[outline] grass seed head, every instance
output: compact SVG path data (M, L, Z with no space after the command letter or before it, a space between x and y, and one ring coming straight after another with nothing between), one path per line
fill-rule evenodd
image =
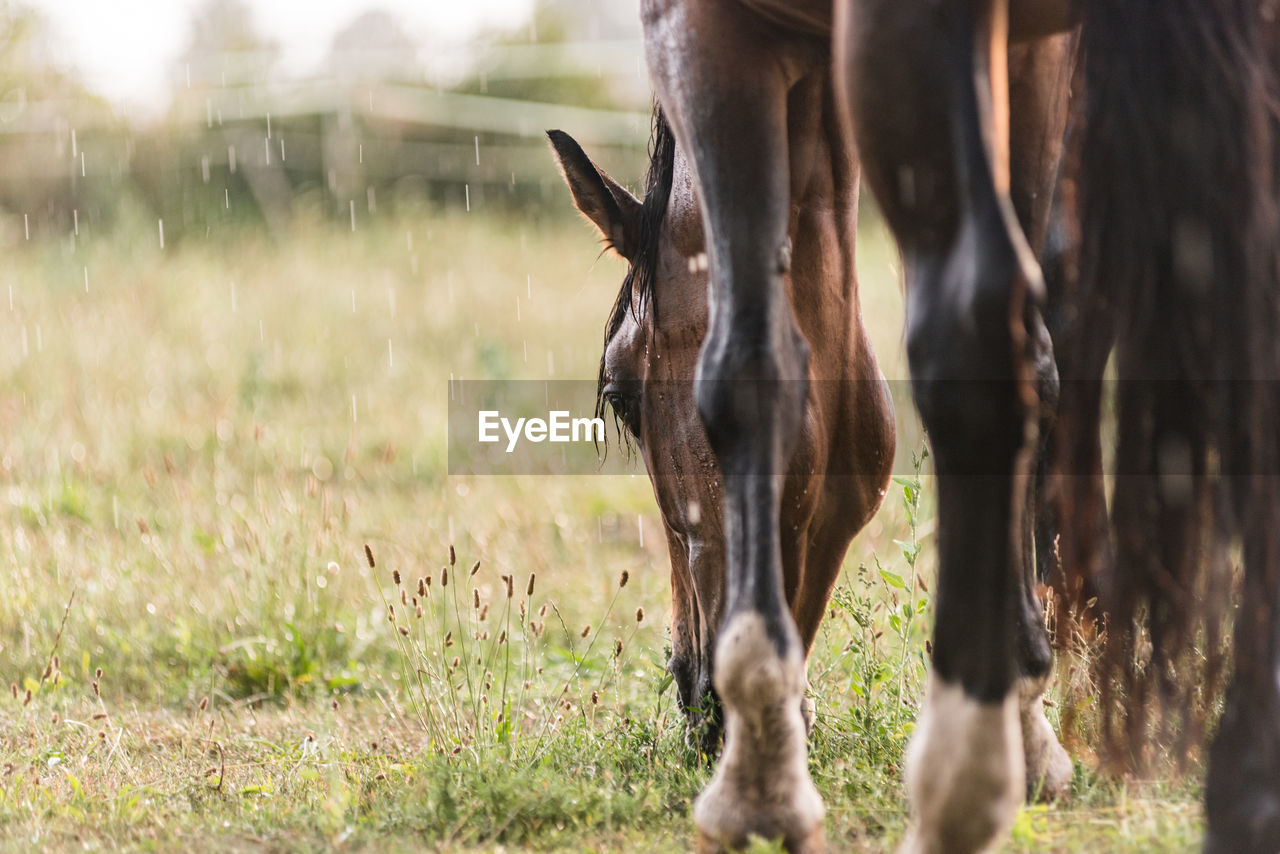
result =
M423 577L418 580L417 588L418 598L425 598L427 594L427 578Z
M643 607L638 607L636 613L636 623L642 623L645 617L645 613Z
M618 657L622 654L624 647L623 643L621 639L615 639L614 656Z
M619 579L618 585L620 589L625 588L629 580L629 571L624 569L621 573Z
M480 607L480 598L478 589L473 588L473 609L478 611Z
M454 547L451 543L449 546L449 564L451 567L456 565L456 552Z
M591 694L591 701L592 705L597 705L599 702L599 698L598 691L593 690Z
M470 571L470 576L474 576L479 571L481 564L481 560L476 560L472 567Z
M206 696L201 699L199 704L199 708L202 712L208 709L209 702L209 698Z
M401 625L397 627L399 632L402 636L409 636L409 627Z
M591 630L591 625L587 624L582 630L579 637L586 638L590 634Z
M513 585L514 577L513 575L505 575L504 579L506 587L506 598L509 599L513 598L514 589Z
M370 546L366 543L364 546L364 552L368 565L371 569L376 567L375 560Z
M15 699L17 698L19 693L19 689L17 683L13 682L10 687L12 697Z
M95 679L100 680L103 675L103 669L100 667L98 667L95 672Z
M528 580L526 591L526 596L531 597L534 591L536 575L535 573L531 573Z
M441 587L446 587L448 584L448 567L442 567L440 579L441 579Z
M401 576L399 570L393 570L392 575L393 581L396 586L400 586L402 581Z
M30 703L33 697L33 692L29 687L25 693L23 704L24 706Z
M444 644L445 648L453 646L453 642L452 631L448 631L446 635L444 640Z

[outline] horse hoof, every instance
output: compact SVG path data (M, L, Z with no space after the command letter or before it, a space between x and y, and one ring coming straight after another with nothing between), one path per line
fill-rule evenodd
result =
M1024 746L1027 800L1048 803L1064 797L1069 793L1074 774L1074 765L1070 756L1062 746L1045 714L1042 696L1044 680L1026 680L1024 684L1021 699L1020 721ZM1038 684L1027 685L1032 681Z
M807 695L801 698L801 716L804 724L806 736L811 736L816 722L816 700L812 697Z
M793 842L788 838L781 835L773 838L784 838L784 845L791 854L822 854L827 850L824 829L821 823L812 830L810 834ZM745 848L754 839L765 838L755 833L736 844L726 844L721 837L715 837L699 829L697 836L696 851L700 854L720 854Z
M726 625L717 644L715 682L721 699L726 743L713 780L696 801L693 812L700 851L726 851L746 847L754 837L781 841L792 854L825 850L824 808L820 797L808 774L805 725L800 708L806 679L803 658L797 654L781 655L765 631L764 622L757 614L737 615Z

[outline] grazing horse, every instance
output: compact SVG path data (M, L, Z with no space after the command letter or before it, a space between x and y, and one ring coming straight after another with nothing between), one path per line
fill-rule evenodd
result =
M1015 52L1043 50L1083 19L1087 106L1081 157L1081 279L1066 312L1101 320L1097 330L1075 328L1074 357L1092 374L1115 339L1122 477L1117 478L1110 520L1115 548L1111 576L1100 580L1109 622L1101 675L1118 680L1138 724L1111 732L1113 744L1139 734L1148 700L1176 706L1196 693L1182 664L1203 636L1198 578L1222 566L1231 536L1242 541L1245 598L1237 613L1232 682L1212 750L1206 792L1209 852L1280 851L1280 638L1274 612L1280 596L1280 446L1280 409L1270 393L1279 375L1280 284L1277 280L1274 83L1260 26L1272 6L1251 0L1002 0L643 0L646 55L660 102L688 177L678 191L637 204L595 170L602 192L574 197L622 254L660 274L665 242L682 245L663 225L669 198L699 208L697 229L709 257L705 328L691 393L711 457L691 471L712 471L725 572L719 624L703 620L698 641L714 633L710 677L723 708L726 750L693 813L704 846L734 848L754 834L783 839L792 852L822 848L822 804L807 774L802 710L806 642L797 625L787 568L786 501L797 477L793 461L810 452L817 341L806 326L800 279L797 180L812 167L812 152L797 144L795 91L834 57L835 102L850 120L863 171L904 254L907 284L907 346L915 400L929 434L938 478L939 573L930 683L908 756L907 783L914 818L904 848L910 852L986 851L1007 830L1035 767L1022 708L1048 647L1027 614L1034 604L1027 578L1028 495L1053 372L1042 319L1047 291L1033 252L1044 183L1026 182L1058 142L1052 133L1019 135ZM1087 482L1096 488L1097 408L1069 395L1060 404L1067 449L1086 448ZM651 285L619 298L629 335L663 339L662 295ZM1088 556L1103 535L1095 512L1066 507L1068 554ZM624 420L637 417L643 446L645 410L618 399ZM674 505L656 477L660 504Z
M637 199L595 165L566 133L548 133L575 202L613 249L629 261L629 271L606 328L598 391L640 449L650 474L665 524L672 567L673 610L671 671L700 747L712 754L719 738L713 659L726 602L727 541L723 482L695 403L694 368L708 329L707 247L698 195L688 163L659 111L644 200ZM802 657L808 655L848 543L880 504L893 454L892 421L879 370L861 324L853 259L859 166L835 106L829 57L815 44L811 68L787 91L786 140L789 156L788 269L780 275L788 306L810 351L803 427L792 455L783 459L779 529L782 591L797 630ZM1043 245L1067 112L1066 91L1074 56L1073 36L1013 49L1013 134L1019 143L1013 167L1013 198L1018 217L1037 249ZM1040 603L1035 596L1029 528L1025 529L1016 647L1022 681L1019 707L1029 794L1059 795L1070 782L1072 767L1045 718L1041 696L1051 663ZM752 816L739 835L777 830L768 812Z
M548 133L576 204L631 266L607 326L599 383L599 398L610 406L645 461L663 519L672 568L673 613L669 667L698 745L710 757L719 748L720 730L712 662L725 606L727 558L722 480L694 401L694 370L708 324L706 246L698 200L687 164L660 112L656 113L648 189L642 202L598 168L566 133ZM789 271L781 277L802 335L814 343L808 367L811 383L803 400L802 433L790 458L782 463L780 547L783 592L805 656L812 645L850 542L882 504L896 450L892 401L861 319L854 259L858 165L835 108L829 65L822 65L797 82L788 96L789 143L799 154L790 178ZM812 706L805 703L806 725L812 726Z

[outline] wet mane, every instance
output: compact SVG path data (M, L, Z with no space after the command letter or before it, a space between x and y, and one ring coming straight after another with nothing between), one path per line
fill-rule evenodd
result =
M655 291L661 230L674 180L675 139L659 105L654 106L649 151L650 161L647 173L636 250L607 321L598 373L595 415L603 418L606 405L603 395L605 384L604 349L617 333L630 310L638 322L645 307L649 306L651 319L656 321Z

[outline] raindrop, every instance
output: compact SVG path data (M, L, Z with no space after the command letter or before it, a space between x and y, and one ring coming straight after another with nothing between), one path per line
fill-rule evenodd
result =
M517 294L516 299L516 309L517 321L520 322L522 318L521 317L521 306L519 298Z
M82 150L80 153L80 161L82 177L86 177L85 156L84 152Z
M270 153L271 149L269 136L264 139L264 153L265 165L270 165Z
M75 235L78 236L79 235L78 222L78 209L73 209L73 230Z
M526 364L528 363L527 344L527 340L522 340L523 356L524 363Z
M283 163L286 159L285 154L285 145L284 141L283 136L279 137L280 153L280 158Z
M393 356L392 339L388 338L388 368L392 369L394 366Z
M267 140L270 140L272 135L271 126L271 116L268 111L266 114L266 125L267 131L266 136Z
M527 297L531 299L531 274L527 274Z
M475 150L475 162L477 166L480 165L479 142L477 134L474 138Z
M159 240L160 248L163 249L165 245L164 240L164 234L163 219L159 219L158 222Z
M28 214L24 213L24 229L25 239L29 241L30 237L29 224L29 218Z
M356 229L356 225L354 201L353 199L349 201L350 219L350 228L353 233Z
M357 402L356 395L352 393L351 398L351 410L352 414L353 422L357 422L358 420Z
M224 202L225 208L229 210L229 189L224 189Z
M234 144L228 147L229 170L231 174L235 174L237 170L237 163L236 150Z
M358 160L360 164L363 164L363 145L359 143L358 148Z
M470 212L470 207L469 184L464 184L464 188L466 203L466 211Z
M367 188L367 202L368 212L371 214L376 211L376 205L375 188L371 186Z
M74 160L78 155L77 150L77 140L76 133L75 129L72 129L71 132L72 154Z
M202 182L206 184L209 183L210 177L210 162L209 157L206 155L201 158L201 168Z
M89 278L88 274L87 265L83 267L84 281L84 287L85 293L89 293Z
M644 549L644 538L643 517L639 513L637 516L637 523L639 543L639 548Z

